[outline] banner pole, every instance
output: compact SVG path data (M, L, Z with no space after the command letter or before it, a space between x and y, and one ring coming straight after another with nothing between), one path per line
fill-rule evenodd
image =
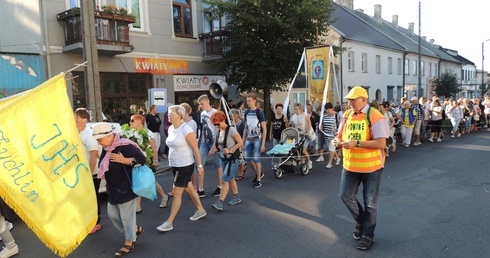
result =
M286 108L286 113L287 115L287 110L289 107L289 98L292 88L297 77L300 72L301 67L303 62L304 62L305 56L305 52L306 50L304 49L298 66L297 71L289 87L287 96L284 103L284 107Z

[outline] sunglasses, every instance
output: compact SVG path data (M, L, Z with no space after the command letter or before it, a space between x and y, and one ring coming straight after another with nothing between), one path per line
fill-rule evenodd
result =
M134 123L134 121L136 120L132 119L131 118L130 123Z
M214 123L213 125L216 127L217 127L221 124L219 123Z

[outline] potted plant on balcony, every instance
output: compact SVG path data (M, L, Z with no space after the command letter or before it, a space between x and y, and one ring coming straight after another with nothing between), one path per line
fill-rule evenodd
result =
M127 9L120 7L119 9L117 6L113 5L104 5L97 9L95 12L96 17L104 18L107 19L120 20L125 21L130 23L134 23L135 21L135 16L131 14L128 13Z

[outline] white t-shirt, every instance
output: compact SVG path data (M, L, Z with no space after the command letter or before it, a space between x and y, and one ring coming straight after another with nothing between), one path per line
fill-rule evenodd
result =
M174 129L173 125L169 126L168 135L166 139L166 143L169 148L169 156L168 154L169 162L169 166L174 167L182 167L190 165L195 162L192 149L189 145L185 139L186 135L193 132L191 127L183 123L180 127Z
M291 121L296 129L298 129L299 133L301 134L305 134L305 131L307 126L307 122L306 120L307 118L305 113L303 113L299 115L295 114L292 116Z
M431 103L430 105L427 101L424 105L423 103L424 109L424 120L427 120L425 121L429 120L430 116L430 111Z
M192 119L185 123L185 124L189 125L192 129L196 135L198 135L197 128L197 123Z
M213 109L208 112L204 110L202 110L200 115L201 119L202 127L201 143L205 143L209 145L215 144L214 143L217 128L211 123L210 118L213 114L217 112L217 110L213 108Z
M86 126L84 130L79 133L84 150L85 155L88 163L90 163L90 151L96 150L99 154L100 153L99 146L97 142L93 137L92 135L93 131L89 126ZM97 162L93 172L92 170L92 175L93 175L97 174L98 170L97 166L98 160Z

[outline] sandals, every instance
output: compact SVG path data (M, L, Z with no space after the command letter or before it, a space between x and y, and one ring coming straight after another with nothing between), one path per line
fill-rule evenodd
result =
M137 240L138 242L138 240L140 236L144 231L143 227L141 226L137 226L136 236L136 241L134 243L132 244L136 243Z
M244 179L244 176L240 176L242 175L236 177L235 181L240 181Z
M132 251L133 251L134 247L134 243L130 245L123 245L114 255L114 257L120 257L124 256L128 254Z

